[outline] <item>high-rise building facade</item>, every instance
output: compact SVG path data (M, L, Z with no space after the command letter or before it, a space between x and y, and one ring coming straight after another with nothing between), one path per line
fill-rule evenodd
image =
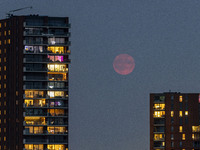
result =
M32 15L28 16L10 16L9 18L0 20L0 149L9 150L68 150L68 93L69 66L70 62L69 57L70 52L69 47L70 43L69 38L70 34L69 31L70 25L67 17L51 17L45 16Z
M177 93L169 92L167 93L154 93L150 94L150 150L200 150L200 94L196 93Z

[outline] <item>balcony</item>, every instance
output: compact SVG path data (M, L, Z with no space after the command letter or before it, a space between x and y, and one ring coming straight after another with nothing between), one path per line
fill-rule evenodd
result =
M68 117L68 113L59 113L61 114L57 113L47 113L48 115L48 117Z
M35 68L29 67L24 67L23 70L25 72L47 72L49 70L46 68L41 68L33 67Z
M165 119L163 118L154 118L154 126L164 126L165 124Z
M58 100L67 99L68 97L68 95L64 96L52 96L46 95L46 99L53 99Z
M61 23L44 23L42 22L40 23L36 21L33 21L29 22L24 22L24 27L28 27L26 28L30 27L35 28L40 28L38 27L43 28L70 28L71 26L71 24Z
M68 122L66 121L64 122L63 120L62 122L60 121L61 122L55 121L48 121L48 124L46 125L51 126L68 126Z
M23 139L23 144L47 144L48 143L47 139L43 139L37 138L39 139Z
M31 125L32 126L46 126L47 124L47 120L46 122L42 121L24 121L23 124L23 126Z
M42 134L43 135L47 133L47 131L39 130L32 132L31 132L28 130L23 130L23 134L26 135L36 135L40 134L38 135Z
M23 97L25 99L43 99L47 97L45 95L35 94L32 95L28 94L24 94Z
M64 59L61 61L53 61L48 58L40 58L42 59L34 58L31 59L25 58L23 59L23 63L70 63L70 59Z
M37 103L31 104L24 103L23 106L25 108L48 108L49 107L48 104L42 105Z
M69 50L67 50L55 53L49 50L41 50L43 51L37 50L24 50L23 53L26 54L32 54L30 55L37 54L41 54L39 55L44 54L60 55L68 55L72 52Z
M23 144L68 144L67 140L62 140L56 139L58 140L52 139L39 139L41 138L36 139L32 138L33 139L23 139Z
M42 90L47 90L47 86L33 85L23 85L23 90L31 89Z
M47 81L48 79L48 77L46 76L23 76L23 80L26 81Z
M24 44L23 42L24 45L29 45L34 46L39 45L43 46L47 45L52 46L52 45L57 46L70 46L71 44L71 42L69 41L61 43L52 42L42 41L30 41L24 40Z
M163 137L159 138L161 137L154 137L154 141L165 141L165 138Z
M39 116L43 117L47 117L47 113L45 112L40 112L42 113L36 112L32 113L28 112L24 112L23 115L24 117L33 116L37 116L41 117Z

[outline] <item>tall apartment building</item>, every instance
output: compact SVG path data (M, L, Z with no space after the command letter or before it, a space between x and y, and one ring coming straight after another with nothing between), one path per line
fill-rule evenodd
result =
M170 92L168 93L156 93L150 94L150 150L200 150L200 94L196 93L174 93Z
M68 150L68 88L69 56L70 52L69 47L70 43L69 38L70 35L69 30L70 25L67 17L51 17L45 16L31 15L29 16L11 16L6 19L0 20L0 149L7 150Z

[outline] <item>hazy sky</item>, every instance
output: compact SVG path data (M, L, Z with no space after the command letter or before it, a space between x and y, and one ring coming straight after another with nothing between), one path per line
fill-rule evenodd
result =
M70 88L70 150L149 150L149 92L168 92L169 90L180 92L199 92L200 78L200 0L0 0L0 18L4 18L7 11L33 5L33 10L25 10L15 13L16 15L31 14L35 14L55 16L66 16L70 17L71 27L71 45ZM117 74L114 70L112 64L115 57L121 53L126 53L132 56L135 60L135 69L131 74L124 76Z

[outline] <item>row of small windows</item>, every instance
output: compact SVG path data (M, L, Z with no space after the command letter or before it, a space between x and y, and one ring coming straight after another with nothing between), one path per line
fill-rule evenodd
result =
M6 40L4 40L4 45L9 44L10 44L10 41L12 40L8 39ZM0 45L2 45L2 41L0 39Z
M4 36L10 35L11 33L9 29L8 31L4 31ZM2 36L1 32L0 31L0 36Z
M183 111L179 111L179 117L183 117ZM174 111L171 111L171 117L174 117ZM185 111L185 116L188 116L188 111Z
M8 26L7 25L5 21L4 23L4 27ZM2 27L2 23L0 23L0 29Z

